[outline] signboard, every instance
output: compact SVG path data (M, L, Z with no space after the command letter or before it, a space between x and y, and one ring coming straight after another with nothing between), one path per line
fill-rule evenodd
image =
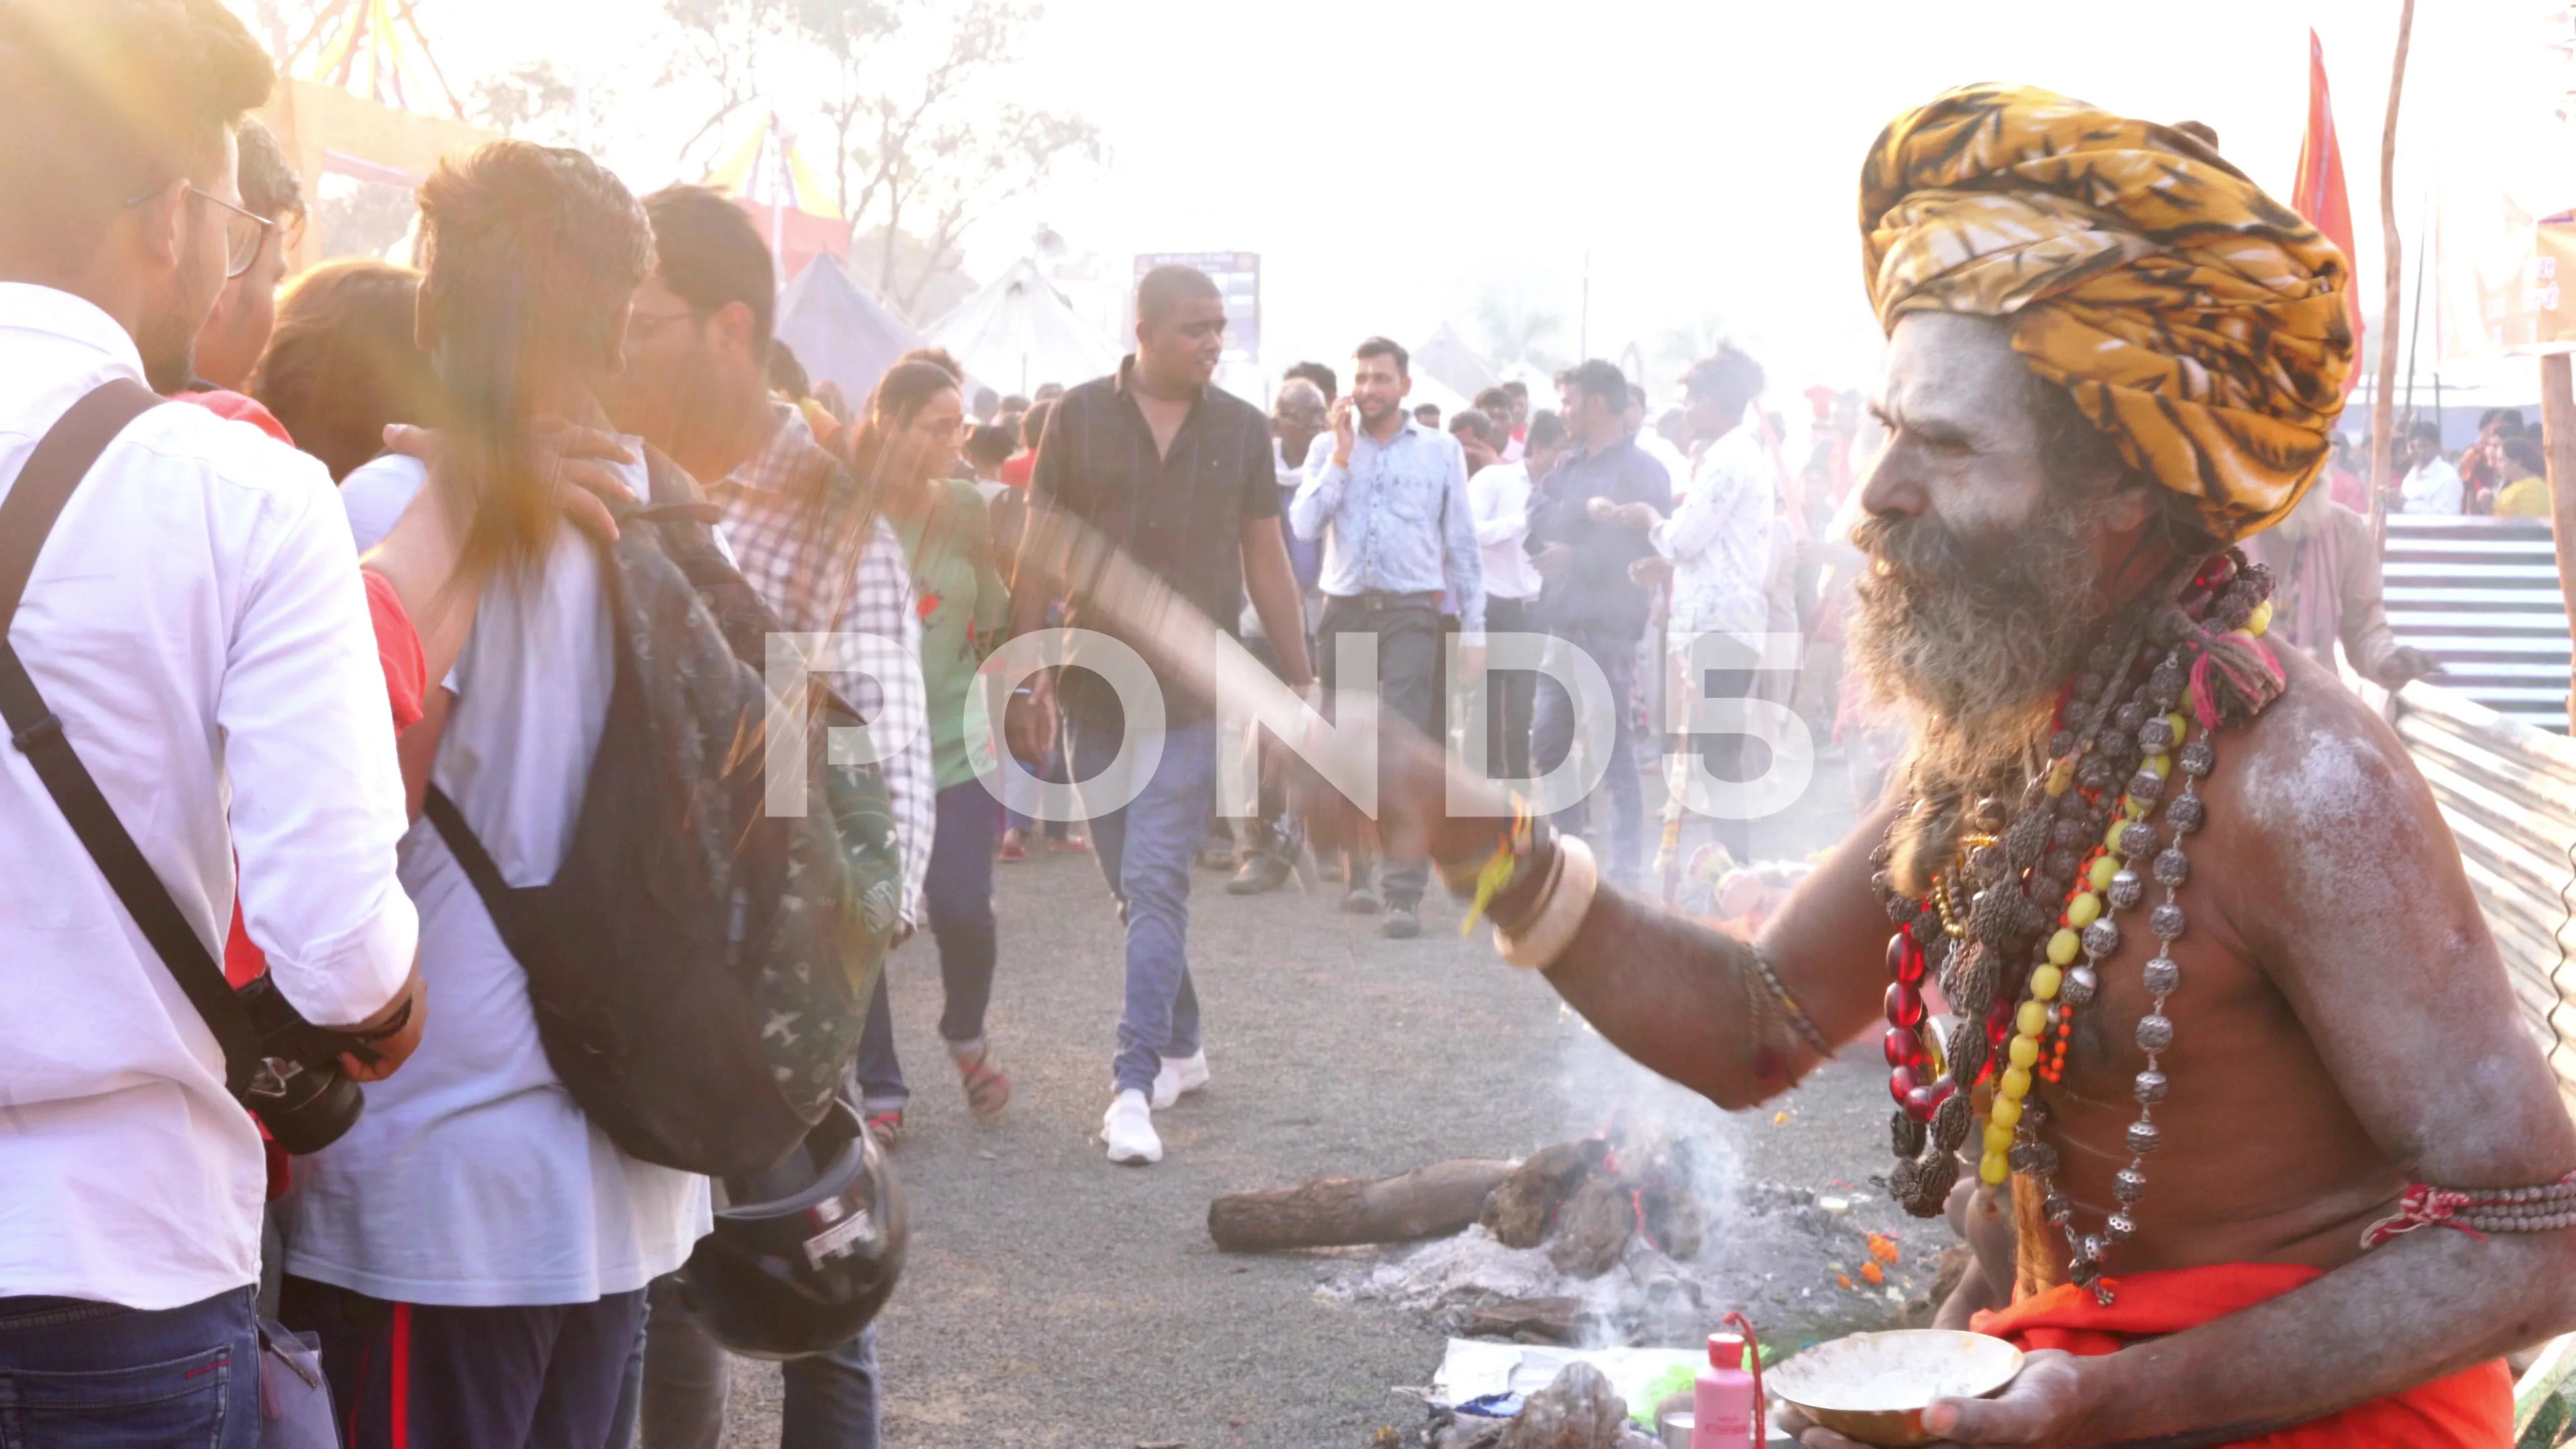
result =
M2532 230L2517 274L2504 289L2500 338L2505 351L2525 353L2567 351L2576 341L2576 215L2561 215L2543 219Z
M1190 266L1206 274L1219 288L1227 320L1225 362L1258 363L1260 347L1260 256L1254 252L1189 253L1141 254L1136 258L1135 277L1140 282L1154 268L1169 265Z

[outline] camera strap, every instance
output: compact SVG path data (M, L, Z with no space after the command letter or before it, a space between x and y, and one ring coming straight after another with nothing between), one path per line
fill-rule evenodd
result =
M97 388L72 406L39 442L0 507L0 718L127 911L215 1036L225 1055L227 1088L239 1098L259 1063L258 1041L247 1011L235 997L207 944L197 935L86 769L7 636L38 556L66 503L108 446L135 419L164 401L141 384L121 377Z

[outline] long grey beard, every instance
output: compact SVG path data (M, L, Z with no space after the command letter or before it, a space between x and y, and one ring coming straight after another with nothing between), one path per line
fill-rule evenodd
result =
M1892 866L1900 887L1919 892L1954 847L1966 806L1991 793L2012 802L2041 760L2060 688L2080 670L2105 614L2087 543L2087 509L2044 510L2030 524L1991 538L1962 537L1927 518L1872 517L1854 531L1854 540L1872 559L1858 587L1848 646L1852 663L1875 694L1906 709L1912 731L1907 777L1922 808L1901 827Z

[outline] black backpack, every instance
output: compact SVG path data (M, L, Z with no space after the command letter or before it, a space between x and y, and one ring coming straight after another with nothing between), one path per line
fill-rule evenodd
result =
M718 1178L760 1172L784 1157L824 1113L853 1057L900 891L900 858L880 769L828 765L824 729L858 721L819 685L810 688L807 808L801 819L764 811L765 646L779 622L719 549L709 526L717 514L682 470L648 451L652 505L627 512L601 566L614 634L614 686L575 827L556 878L541 887L511 888L451 801L433 788L425 812L482 897L501 938L525 971L541 1039L555 1073L590 1118L629 1156Z

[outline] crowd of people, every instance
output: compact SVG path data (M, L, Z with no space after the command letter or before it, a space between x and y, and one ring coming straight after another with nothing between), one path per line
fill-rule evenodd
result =
M286 1329L312 1336L343 1444L712 1446L724 1437L728 1349L786 1353L783 1444L877 1442L876 1310L899 1262L902 1212L882 1174L911 1100L882 970L886 953L926 931L944 988L938 1035L972 1114L1006 1112L1014 1089L987 1031L1003 961L995 870L1039 848L1094 857L1124 930L1125 982L1099 1142L1112 1164L1160 1161L1155 1116L1211 1080L1190 960L1194 870L1255 896L1331 859L1341 907L1409 939L1437 882L1626 1051L1729 1106L1766 1098L1885 1013L1900 1197L1964 1222L1980 1260L1944 1314L2022 1312L2051 1288L2095 1290L2109 1250L2196 1270L2184 1230L2345 1283L2271 1317L2317 1346L2216 1408L2155 1379L2100 1424L2164 1434L2392 1396L2507 1344L2448 1307L2352 1385L2334 1379L2394 1282L2321 1249L2415 1174L2543 1185L2576 1152L2453 859L2381 856L2350 794L2428 848L2440 821L2327 673L2260 640L2395 683L2433 668L2391 639L2325 436L2245 446L2215 404L2183 425L2088 413L2039 369L2174 364L2154 291L2105 293L2080 347L1943 270L2011 229L1940 211L1985 156L1945 125L2148 167L2214 210L2334 303L2342 262L2189 134L2100 115L2044 93L1970 87L1891 128L1868 184L1891 381L1872 426L1820 392L1814 455L1793 469L1760 363L1722 345L1674 378L1676 407L1601 359L1564 369L1548 399L1505 384L1445 419L1411 403L1412 357L1384 336L1288 370L1267 412L1214 386L1227 320L1217 285L1179 265L1141 279L1131 352L1112 375L1001 399L935 348L906 355L855 402L812 382L772 334L780 278L748 214L702 186L638 196L582 152L502 140L444 162L421 189L416 266L347 261L282 275L308 200L253 110L275 84L270 60L219 0L0 0L0 380L0 700L16 747L0 770L0 1406L49 1443L261 1443L261 1364ZM693 820L755 796L746 732L779 764L781 719L831 727L803 830L614 843L706 888L720 925L695 937L678 902L618 902L741 983L730 1014L651 1027L781 1083L824 1077L780 1166L730 1171L720 1128L666 1151L601 1084L671 1048L551 959L638 948L544 934L646 796ZM1793 703L1854 748L1892 728L1918 744L1855 788L1864 823L1749 947L1647 906L1648 783L1745 785L1771 768L1754 733L1695 727L1685 704ZM2181 955L2229 993L2204 1018L2279 1117L2228 1157L2224 1072L2178 1077L2163 1121L2204 1126L2167 1221L2141 1234L2128 1214L2154 1125L2068 1169L2079 1201L2120 1207L2062 1263L2043 1249L2068 1218L2033 1081L2077 1071L2092 1102L2165 1103L2176 963L2160 953L2137 990L2103 978L2148 859L2167 903L2135 924L2173 951L2187 873L2225 896L2231 932ZM1112 597L1131 576L1242 644L1327 720L1369 694L1383 745L1382 829L1365 829L1288 771L1227 798L1219 704L1185 679L1158 680L1156 726L1111 677L1161 623ZM2498 414L2457 470L2421 435L2401 490L2409 510L2547 511L2533 442ZM2315 334L2289 363L2189 371L2260 379L2234 409L2309 416L2350 360L2302 304L2265 301L2238 339ZM2101 1410L2060 1355L1984 1415L2044 1437ZM2464 1040L2494 1065L2476 1102L2374 1096L2377 1062L2432 1070ZM2236 1159L2317 1141L2322 1213L2232 1183ZM2212 788L2235 833L2181 856L2219 731L2255 783ZM2345 999L2371 970L2452 1004L2400 1027ZM2150 1010L2137 1065L2071 1014L2101 992ZM993 691L997 650L1062 626L1068 653ZM1573 763L1598 783L1553 812L1501 794ZM2318 750L2367 753L2340 794L2300 784ZM2247 1347L2206 1328L2172 1341L2208 1373ZM2332 855L2333 881L2284 871L2272 834ZM1749 812L1712 809L1724 858L1751 859ZM722 702L767 664L766 728ZM1927 993L1964 1009L1940 1052L1925 1049ZM2435 912L2346 879L2430 880ZM2406 1246L2420 1279L2489 1275ZM2222 1035L2223 1000L2261 998L2258 1024ZM2417 978L2465 950L2475 989ZM1883 703L1832 688L1847 657Z
M2546 475L2547 463L2540 429L2526 424L2518 408L2489 409L2481 416L2475 441L2455 457L2446 454L2439 422L2427 418L2405 429L2389 510L2411 515L2446 516L2553 517ZM2349 439L2340 438L2330 477L2339 502L2366 514L2365 470Z
M705 1175L636 1154L557 1078L555 1023L508 898L567 874L602 785L592 775L666 640L625 638L622 532L659 525L673 471L776 629L831 641L808 666L867 736L895 870L864 895L848 1091L880 1152L899 1143L910 1092L877 959L918 930L936 946L946 1002L937 1029L973 1113L1004 1112L1013 1089L985 1031L1000 955L993 867L1045 848L1095 855L1127 931L1127 984L1102 1140L1114 1163L1159 1159L1152 1115L1210 1080L1188 960L1190 876L1218 823L1236 894L1280 886L1300 835L1282 792L1221 812L1210 704L1173 691L1151 777L1126 782L1118 703L1076 656L1009 699L1004 733L1029 770L988 788L964 725L984 660L1013 635L1088 620L1076 562L1035 519L1074 517L1250 643L1292 689L1335 688L1339 640L1370 635L1388 716L1437 737L1450 707L1451 636L1470 686L1485 633L1540 633L1602 657L1623 703L1656 599L1715 628L1756 622L1775 493L1741 420L1764 383L1750 359L1725 351L1684 380L1700 466L1640 426L1644 391L1598 360L1565 373L1552 411L1498 388L1440 430L1411 414L1406 349L1368 338L1347 365L1294 367L1268 415L1212 387L1225 313L1208 277L1168 267L1139 287L1135 352L1113 377L993 399L935 349L906 356L856 406L811 382L772 334L778 278L748 215L716 192L680 185L639 199L584 154L503 141L445 163L421 190L417 266L349 260L283 275L309 201L253 108L273 81L266 57L212 0L16 1L0 10L0 62L27 119L0 154L10 195L40 199L0 221L0 304L22 457L132 378L177 401L103 433L54 530L36 530L11 640L185 931L221 943L226 985L266 983L328 1038L366 1103L325 1146L266 1146L198 1045L195 986L124 890L71 889L96 841L42 798L54 782L9 775L14 886L11 957L64 975L7 1041L13 1180L56 1184L0 1234L0 1374L19 1372L55 1304L122 1304L93 1336L45 1352L158 1382L159 1364L255 1360L262 1314L314 1335L350 1442L713 1444L724 1423L723 1346L682 1272L726 1206ZM1600 734L1534 671L1501 670L1488 747L1494 774L1552 769L1577 745L1608 752L1608 847L1631 880L1642 829L1629 709ZM876 1419L873 1328L798 1356L787 1369L786 1443L868 1442ZM1339 902L1413 936L1430 868L1354 847ZM1104 787L1124 805L1040 824L1031 779ZM84 592L101 550L151 560L153 587ZM238 1424L216 1386L167 1414ZM162 1025L109 1044L101 1022Z

